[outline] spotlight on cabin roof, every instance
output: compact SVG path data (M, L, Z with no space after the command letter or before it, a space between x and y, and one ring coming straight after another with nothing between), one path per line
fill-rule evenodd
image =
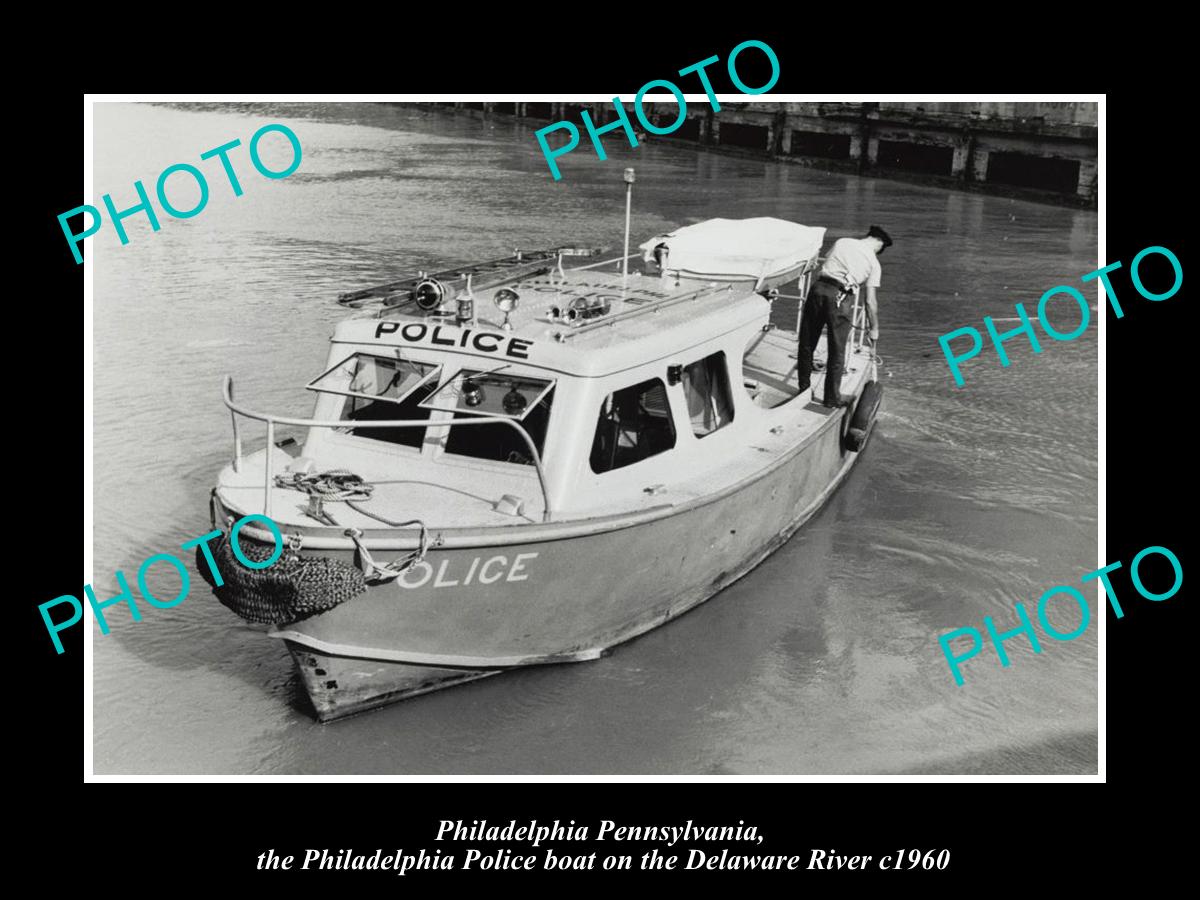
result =
M435 278L426 278L417 285L414 291L414 299L419 308L427 312L438 308L446 297L447 292L445 286Z
M509 320L510 313L519 306L520 296L516 291L509 288L502 288L494 294L493 303L506 315L502 327L505 330L512 330L512 326Z

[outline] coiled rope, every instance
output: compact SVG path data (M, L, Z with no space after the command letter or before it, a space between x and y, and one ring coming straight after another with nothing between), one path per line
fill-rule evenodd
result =
M319 473L288 473L275 476L276 487L301 491L309 496L309 507L305 513L325 525L341 525L324 507L325 502L343 502L356 511L392 527L418 526L420 530L418 548L403 558L387 563L375 561L362 540L362 531L352 527L346 528L344 534L351 538L357 550L360 567L367 584L380 584L390 582L424 559L429 543L427 528L422 520L416 519L397 522L362 508L356 501L366 501L372 497L375 486L352 472L342 469L334 469Z

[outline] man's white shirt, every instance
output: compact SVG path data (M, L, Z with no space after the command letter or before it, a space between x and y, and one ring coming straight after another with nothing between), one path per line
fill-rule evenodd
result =
M872 244L865 239L843 238L835 242L822 268L822 274L837 280L853 290L864 282L870 287L879 288L881 283L881 268Z

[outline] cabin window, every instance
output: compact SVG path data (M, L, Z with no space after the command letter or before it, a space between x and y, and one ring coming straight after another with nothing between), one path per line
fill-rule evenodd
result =
M430 411L418 405L433 390L434 384L425 384L399 403L367 400L351 395L343 409L342 418L356 423L377 420L429 420ZM422 427L368 427L356 425L346 429L352 435L420 448L424 441L426 429Z
M458 372L430 394L424 402L426 408L453 412L455 421L485 416L512 419L525 429L540 455L543 451L553 396L554 381L521 375L511 375L499 370L488 372L464 369ZM445 444L445 453L531 466L533 459L527 444L516 428L497 422L480 425L451 426Z
M312 381L308 386L312 390L345 395L348 399L343 405L341 419L353 423L386 420L429 420L430 412L419 405L436 387L440 366L402 358L398 353L395 357L383 357L360 353L348 358ZM378 428L378 427L347 426L343 431L357 436L420 448L426 432L423 427Z
M665 387L662 380L655 378L612 393L602 403L590 458L591 469L598 474L627 466L673 448L676 438Z
M688 412L694 435L701 438L723 427L733 420L734 412L728 377L725 354L718 352L683 368L682 383L687 402Z

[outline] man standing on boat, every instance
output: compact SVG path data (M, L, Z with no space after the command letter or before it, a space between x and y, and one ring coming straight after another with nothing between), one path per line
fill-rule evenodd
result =
M893 243L891 237L879 226L873 225L862 239L842 238L835 242L805 300L799 329L798 382L801 393L809 387L815 349L822 331L828 325L828 350L823 405L836 408L850 405L852 401L839 395L844 365L846 344L850 333L855 299L860 289L865 286L864 299L871 344L878 340L878 324L876 290L881 284L881 269L877 256Z

